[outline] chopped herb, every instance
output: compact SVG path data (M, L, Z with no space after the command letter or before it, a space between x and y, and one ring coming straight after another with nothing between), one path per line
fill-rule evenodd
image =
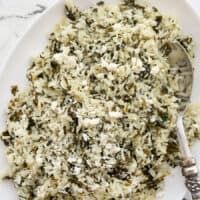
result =
M18 87L19 86L15 85L11 87L11 93L15 96L19 90L18 91Z
M105 4L105 2L104 1L100 1L96 4L99 6L101 6Z
M164 122L168 120L169 118L169 117L168 113L165 113L160 116L161 118Z

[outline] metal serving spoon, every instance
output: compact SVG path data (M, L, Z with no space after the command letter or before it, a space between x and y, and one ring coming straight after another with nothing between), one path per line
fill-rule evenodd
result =
M185 134L183 123L183 115L189 103L192 92L193 80L193 72L194 70L189 56L185 50L180 43L176 42L174 43L171 42L167 43L168 53L168 61L170 65L170 75L173 76L178 73L180 78L178 81L178 90L176 93L176 95L180 101L179 112L177 122L177 135L182 156L183 161L182 164L182 173L185 178L185 184L192 196L192 199L195 200L200 199L200 180L198 176L198 169L195 160L192 156L189 146L187 138Z

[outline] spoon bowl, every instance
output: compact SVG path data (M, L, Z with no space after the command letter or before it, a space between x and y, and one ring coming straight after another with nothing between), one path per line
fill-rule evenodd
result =
M169 51L168 58L168 62L170 66L171 67L169 71L170 75L174 77L178 74L178 89L175 93L176 97L180 100L179 108L179 112L184 112L188 103L190 103L190 99L192 92L193 85L194 69L190 57L183 46L180 43L177 42L173 43L169 43L167 44Z

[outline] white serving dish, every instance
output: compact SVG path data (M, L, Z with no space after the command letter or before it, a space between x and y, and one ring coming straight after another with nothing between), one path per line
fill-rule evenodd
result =
M7 104L10 98L10 85L18 84L21 90L26 84L26 71L31 58L39 54L47 43L47 34L53 30L55 24L57 24L64 14L64 6L65 0L57 0L54 5L50 8L34 23L20 40L8 58L3 67L3 69L0 73L0 89L1 93L0 104L0 131L4 130L5 124ZM196 103L200 102L200 66L198 66L200 63L200 42L199 38L200 34L200 18L189 5L186 0L152 0L152 4L159 8L164 13L174 16L180 24L184 33L193 35L196 45L195 73L193 93L192 96L192 101ZM182 200L186 190L184 186L183 178L181 176L180 169L173 170L172 175L166 179L165 187L163 193L164 195L157 199L162 200ZM2 182L0 185L0 194L3 199L10 200L18 200L13 184L9 182ZM0 171L6 170L7 166L6 159L4 155L5 147L1 142L0 144ZM87 1L74 0L75 4L83 9L99 1L93 0L85 0ZM200 143L198 143L193 147L193 153L200 165ZM117 0L108 0L105 2L117 2Z

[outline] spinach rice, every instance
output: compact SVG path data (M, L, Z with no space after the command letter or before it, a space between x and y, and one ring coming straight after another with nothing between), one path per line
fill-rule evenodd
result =
M8 107L8 116L6 130L0 135L7 147L7 156L10 167L5 177L13 180L20 200L113 200L117 199L144 200L153 200L162 187L163 179L169 174L170 168L179 165L180 159L176 135L176 123L179 101L175 94L178 87L177 82L179 74L171 77L169 73L170 66L167 60L167 49L165 44L169 41L179 41L192 58L193 56L193 42L192 38L183 34L175 19L164 15L145 1L125 0L119 4L111 5L100 2L86 10L81 11L76 8L71 1L67 1L65 17L50 35L49 44L46 48L32 63L27 71L28 87L23 91L18 91L17 85L12 87L13 96ZM200 128L195 111L190 109L185 118L185 124L189 140L199 137Z

